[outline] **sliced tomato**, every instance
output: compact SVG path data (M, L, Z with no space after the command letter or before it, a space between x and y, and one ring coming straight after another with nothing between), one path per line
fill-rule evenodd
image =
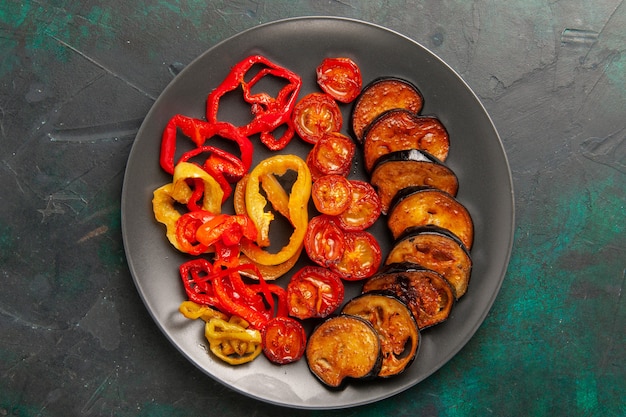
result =
M326 215L320 215L312 218L309 222L304 240L304 245L306 253L312 261L321 266L326 267L338 262L342 255L344 250L344 232L335 221L334 217Z
M352 189L349 180L343 175L324 175L317 179L312 185L311 196L315 206L320 213L331 215L338 215L347 210L352 200Z
M368 183L364 181L354 180L350 180L352 196L352 201L347 210L338 215L338 223L344 230L351 231L357 231L364 230L373 225L380 216L381 212L381 201L375 189Z
M352 139L338 132L330 132L321 137L310 152L307 163L311 171L320 175L326 175L335 174L347 176L351 169L356 150L356 146Z
M340 306L343 301L345 292L344 285L339 274L325 268L318 266L305 266L293 275L287 287L287 299L289 315L299 319L318 318L322 318L326 317L332 313Z
M316 70L317 82L321 89L338 101L344 103L348 103L352 101L360 94L362 87L362 78L360 69L356 63L349 58L341 57L335 58L325 58Z
M364 279L372 276L378 271L382 259L381 250L378 242L374 236L368 232L364 231L358 231L345 233L345 244L343 253L339 261L331 266L331 269L341 274L343 279L350 281L354 281Z
M263 328L261 332L263 352L270 361L277 364L285 364L294 362L298 360L303 356L306 346L306 334L304 328L301 323L294 319L286 316L278 316L269 320Z
M327 132L335 132L341 129L343 122L343 118L339 107L335 100L327 94L323 93L310 93L302 98L295 106L293 111L292 118L296 132L301 138L307 142L314 144Z

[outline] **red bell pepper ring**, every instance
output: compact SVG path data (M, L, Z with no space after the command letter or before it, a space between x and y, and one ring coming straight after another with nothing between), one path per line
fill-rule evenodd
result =
M182 279L185 291L189 300L202 305L209 305L221 310L222 307L213 290L212 282L213 268L212 264L207 260L203 258L197 258L188 261L180 265L179 272Z
M241 133L247 136L260 133L261 142L271 150L281 150L288 144L294 134L294 128L291 118L291 113L295 105L302 83L300 76L293 72L272 62L261 55L253 55L244 59L235 65L220 85L211 92L207 99L206 117L208 121L214 123L218 123L218 110L221 97L241 87L244 100L251 105L250 109L254 119L247 124L239 127ZM274 98L265 92L253 94L252 89L258 82L266 76L270 76L286 80L287 84L282 87ZM248 82L245 77L256 64L264 66ZM283 125L287 126L281 137L277 138L273 135L274 130Z
M248 137L232 124L224 122L210 123L199 119L177 114L170 119L164 130L162 135L160 155L160 165L168 174L173 174L175 165L179 162L176 158L178 129L193 142L199 150L193 150L188 154L183 156L184 161L203 152L210 152L221 157L219 166L222 170L223 175L230 180L235 181L241 178L242 174L239 168L242 164L246 173L251 167L253 155L253 146ZM216 136L233 141L238 145L241 154L240 159L218 148L212 147L204 147L207 140ZM224 164L225 160L231 163Z
M180 158L178 162L188 162L199 155L204 153L209 154L201 167L216 180L224 192L222 203L224 203L232 193L232 187L230 183L238 181L246 174L247 169L239 158L232 154L219 148L212 146L200 146L184 153ZM188 209L193 210L193 208L188 204ZM198 201L201 194L194 200Z

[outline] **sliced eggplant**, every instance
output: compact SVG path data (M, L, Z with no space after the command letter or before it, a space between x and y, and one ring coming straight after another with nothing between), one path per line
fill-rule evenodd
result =
M395 296L385 293L370 292L356 297L349 301L342 309L342 313L361 317L371 323L378 333L380 338L382 353L382 367L377 376L384 377L390 377L401 373L412 363L417 354L420 341L420 335L417 323L411 311L405 303Z
M401 108L407 110L416 114L420 112L423 106L424 99L417 87L407 80L393 77L382 77L373 81L364 88L354 104L351 116L351 123L353 132L358 142L362 142L363 133L369 124L380 115L388 110Z
M342 314L327 319L314 329L308 341L305 355L309 369L318 379L328 387L334 389L343 389L349 379L357 379L372 378L378 375L382 363L381 346L380 339L377 332L369 322L359 317Z
M413 227L430 225L434 225L448 230L460 239L469 251L472 247L474 231L473 221L467 209L457 200L449 194L440 190L428 187L409 187L398 192L391 204L387 220L388 226L394 239L398 239L404 232Z
M380 197L382 213L387 214L390 204L396 193L402 189L413 186L426 186L440 189L455 197L459 184L458 179L454 172L435 157L420 149L409 149L407 150L395 151L384 155L378 159L371 174L370 182L376 189Z
M441 161L445 161L448 155L450 144L449 135L444 125L438 118L431 116L421 116L403 109L396 109L385 112L371 123L364 133L362 141L363 147L364 162L367 172L371 172L375 164L381 156L394 151L413 149L418 149L426 151Z
M472 265L472 260L468 251L460 240L447 230L432 225L412 228L403 234L394 244L385 261L386 265L395 263L410 262L435 271L442 275L451 285L457 300L466 293L471 275Z
M445 321L449 316L454 303L454 294L451 286L445 278L436 272L411 263L399 263L389 265L376 275L365 282L362 292L366 293L374 291L390 291L405 303L414 315L420 330L427 328Z

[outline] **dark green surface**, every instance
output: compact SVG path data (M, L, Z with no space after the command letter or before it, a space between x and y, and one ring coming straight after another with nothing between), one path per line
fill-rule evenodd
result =
M626 4L616 0L582 1L383 1L302 2L290 1L8 1L0 3L0 256L2 287L0 302L0 415L40 416L97 415L136 416L295 416L414 416L539 415L626 416L625 317L623 294L626 271ZM139 125L157 96L177 72L204 50L240 31L272 20L303 15L330 15L356 18L386 26L418 41L450 64L479 95L500 133L512 168L516 198L516 235L510 267L499 296L482 327L458 355L430 378L404 393L372 405L334 412L285 410L243 397L216 383L186 362L159 332L137 295L124 258L120 227L120 193L126 159Z

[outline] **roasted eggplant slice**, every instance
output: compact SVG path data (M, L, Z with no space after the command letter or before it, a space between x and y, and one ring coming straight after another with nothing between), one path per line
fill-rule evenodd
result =
M419 329L424 329L442 322L449 317L454 301L454 296L452 288L445 278L433 271L411 263L390 264L376 275L365 282L362 292L366 293L374 291L391 291L409 307L417 322Z
M382 366L378 376L383 377L388 377L396 375L402 372L412 363L416 356L419 348L420 336L417 324L411 311L405 303L393 295L372 292L353 298L344 306L342 313L361 317L370 322L379 334L382 351Z
M373 81L364 88L354 104L351 116L351 123L353 132L358 142L362 142L363 132L372 121L387 110L402 108L407 110L416 114L420 112L423 106L423 97L418 88L408 81L393 77L383 77Z
M413 149L418 149L426 151L441 161L445 161L448 155L450 144L449 135L444 125L438 118L430 116L421 116L403 109L388 110L370 124L364 133L362 141L363 147L364 162L367 172L371 172L378 159L384 155L394 151Z
M309 369L317 378L329 388L338 389L344 388L348 379L358 379L371 378L377 376L380 370L382 360L380 339L377 332L369 322L359 317L341 314L327 319L314 329L308 341L305 355Z
M390 204L396 193L402 189L413 186L425 186L440 189L453 196L457 193L459 184L458 179L454 172L435 157L422 150L413 149L390 152L378 159L371 174L370 182L376 189L380 197L382 214L387 214Z
M467 250L460 240L447 230L434 226L424 226L410 229L401 236L394 244L385 261L386 265L395 263L410 262L435 271L442 275L452 286L457 300L466 293L471 275L472 260Z
M410 228L418 226L434 225L448 230L460 239L468 250L472 248L474 229L472 219L467 209L457 200L449 194L437 189L426 187L409 187L398 192L390 206L387 222L394 239L398 239L402 234Z

